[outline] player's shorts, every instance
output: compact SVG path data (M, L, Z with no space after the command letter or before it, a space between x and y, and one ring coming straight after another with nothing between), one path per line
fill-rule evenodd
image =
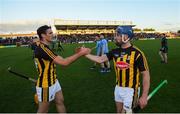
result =
M168 53L168 48L167 47L165 48L161 48L160 51L164 53Z
M133 88L123 87L119 87L121 86L116 85L114 92L114 94L115 102L119 102L123 103L123 109L128 110L130 110L134 107L131 105L135 104L133 103L135 99L135 93L137 94L136 97L136 101L137 103L138 93L139 92L136 93Z
M38 96L38 101L41 102L49 102L53 100L54 100L55 96L55 94L59 91L61 91L61 87L58 80L56 80L55 84L51 86L46 88L38 87L36 85L36 92Z

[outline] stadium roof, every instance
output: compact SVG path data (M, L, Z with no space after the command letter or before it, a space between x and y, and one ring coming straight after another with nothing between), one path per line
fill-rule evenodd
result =
M100 30L102 32L106 32L108 33L114 30L120 25L127 25L136 26L131 22L133 21L112 21L96 20L69 20L57 19L53 19L51 23L52 25L51 24L54 33L56 33L58 30L58 33L62 34L77 33L94 33L98 32L98 34ZM34 36L36 35L36 31L32 31L34 32L28 33L10 33L6 34L0 33L0 37L8 37L25 36ZM36 25L32 25L34 26L32 27L37 26L37 22ZM24 27L22 28L26 28L28 27ZM98 29L99 31L97 31ZM91 31L92 30L94 31ZM103 31L104 30L106 31Z
M122 25L127 25L136 26L132 24L132 21L111 21L95 20L66 20L58 19L54 19L54 26L55 26L57 30L65 30L69 29L73 30L78 29L115 29L117 26Z

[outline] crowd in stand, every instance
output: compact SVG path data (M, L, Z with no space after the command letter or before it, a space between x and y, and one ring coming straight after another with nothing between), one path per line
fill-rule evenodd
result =
M134 35L135 39L139 39L148 38L161 38L161 33L135 33Z
M93 34L82 34L84 35L80 34L74 34L72 35L58 35L57 38L60 42L65 43L78 43L83 42L84 43L89 42L93 42L95 40L95 36L97 35ZM106 39L109 40L111 40L111 42L113 38L113 34L104 34Z
M27 45L32 42L33 39L38 37L12 37L14 38L9 37L7 38L0 38L0 46L3 45L3 46L10 45L17 45L15 44L19 43L23 45Z
M57 35L56 39L60 41L62 43L70 43L68 44L75 43L80 43L93 42L95 39L95 34L73 34L69 35ZM0 46L12 45L16 45L17 43L21 43L23 45L27 45L31 43L32 43L33 39L38 37L14 37L12 38L0 38ZM150 38L161 38L161 34L159 33L135 33L134 37L136 38L134 39ZM113 41L113 38L114 34L104 34L105 38L109 41Z

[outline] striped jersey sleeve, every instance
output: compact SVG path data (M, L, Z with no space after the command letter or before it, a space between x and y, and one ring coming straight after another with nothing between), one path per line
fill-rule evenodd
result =
M136 60L137 66L138 67L140 71L144 71L149 70L148 63L146 58L143 52L140 52L137 57L136 59L137 61Z
M41 54L43 59L44 58L46 60L54 60L55 59L57 55L50 49L46 46L44 45L40 45L41 52L40 50L41 53L40 56Z
M109 61L113 59L114 55L118 55L119 54L115 54L119 52L115 51L119 49L114 49L112 50L107 53L106 54L107 57Z

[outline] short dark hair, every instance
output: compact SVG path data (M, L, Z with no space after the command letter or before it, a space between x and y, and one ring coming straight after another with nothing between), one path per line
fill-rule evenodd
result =
M105 36L104 33L101 33L99 36L103 35L104 36Z
M100 35L99 34L95 34L95 36L100 37Z
M41 41L42 37L41 34L46 34L46 30L49 29L51 29L51 26L46 25L42 26L37 29L37 33Z

